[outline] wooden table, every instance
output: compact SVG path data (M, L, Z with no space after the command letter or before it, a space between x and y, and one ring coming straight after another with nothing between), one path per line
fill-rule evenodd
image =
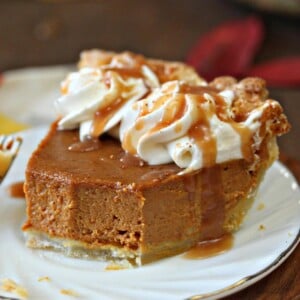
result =
M127 49L139 52L149 56L167 59L183 60L187 52L199 36L219 24L229 19L242 18L251 14L257 14L261 16L266 25L266 38L263 46L257 57L256 62L264 61L268 59L290 55L300 55L300 19L260 13L238 5L233 1L218 0L202 1L196 0L174 1L169 0L141 1L137 0L83 1L8 1L2 0L0 4L0 70L4 70L29 66L70 63L76 61L80 50L87 48L102 48L116 50L122 50ZM243 291L225 299L300 299L300 245L284 264L264 279ZM280 100L293 127L291 132L279 140L282 151L287 155L286 161L300 181L300 168L295 159L299 159L300 145L300 88L296 89L272 89L271 94L273 98Z

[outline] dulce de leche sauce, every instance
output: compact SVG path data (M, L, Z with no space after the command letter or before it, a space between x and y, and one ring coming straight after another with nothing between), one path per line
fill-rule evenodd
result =
M22 182L17 182L9 185L7 189L7 191L10 197L19 198L25 198L24 190L23 188L24 184L23 180Z
M185 253L184 257L190 259L198 259L205 258L217 255L222 253L232 248L233 244L233 235L231 234L226 234L217 239L200 242L195 246Z
M225 217L225 203L224 190L222 184L222 174L220 165L214 165L216 166L201 170L201 181L197 180L197 177L193 176L189 176L185 178L185 189L189 194L189 199L196 202L198 197L200 197L201 215L201 237L199 243L187 252L184 257L191 259L210 257L221 253L230 249L233 244L233 236L225 232L223 228ZM201 185L200 194L196 191L198 191L197 185Z

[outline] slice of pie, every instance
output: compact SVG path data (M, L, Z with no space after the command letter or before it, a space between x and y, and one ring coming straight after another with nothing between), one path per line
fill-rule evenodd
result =
M27 209L27 220L23 227L29 248L47 248L61 251L70 256L110 260L129 265L140 265L164 257L184 252L200 241L215 239L238 229L255 196L258 187L267 169L278 156L276 137L288 131L290 126L278 102L269 99L264 80L257 78L247 78L239 82L230 77L220 77L209 83L200 78L193 69L183 64L152 60L127 52L119 54L97 50L82 53L78 72L70 74L62 85L62 95L55 103L61 117L51 127L49 132L31 157L27 167L25 186Z

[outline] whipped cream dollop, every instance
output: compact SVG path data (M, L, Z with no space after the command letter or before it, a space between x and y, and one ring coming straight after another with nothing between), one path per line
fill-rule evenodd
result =
M163 164L173 162L184 169L181 174L235 159L250 158L253 152L252 147L259 147L261 140L257 131L261 124L260 120L265 109L270 104L266 103L256 108L248 115L245 121L237 123L233 119L231 106L235 96L233 90L206 92L204 87L194 91L184 91L180 82L174 81L166 83L146 98L131 105L122 120L120 130L120 139L125 150L138 156L152 165Z
M142 98L149 90L159 86L159 83L154 73L146 66L141 66L139 76L129 71L120 73L117 64L99 68L83 68L76 72L70 73L61 86L62 96L56 100L54 104L57 111L62 117L58 124L59 129L69 129L80 128L80 141L92 136L99 136L103 133L113 129L118 124L129 109L131 104Z
M90 137L98 137L107 132L120 140L124 150L139 157L151 165L165 164L173 162L183 169L179 174L190 172L219 163L243 158L250 161L253 157L255 150L259 148L262 138L260 134L261 120L265 110L270 106L279 104L270 100L260 102L258 106L249 112L242 121L237 122L234 117L233 101L237 98L234 88L226 88L221 91L201 81L201 85L192 86L182 81L176 80L160 84L156 74L144 64L138 69L127 69L117 64L108 65L98 68L85 67L76 72L70 74L61 86L62 96L54 103L61 117L58 125L59 129L69 129L80 128L80 140L83 141Z

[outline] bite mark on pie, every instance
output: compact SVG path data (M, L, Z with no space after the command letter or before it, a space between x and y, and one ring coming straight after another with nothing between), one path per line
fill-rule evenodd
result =
M51 127L47 135L30 158L26 172L25 190L27 207L27 220L23 227L27 238L27 245L34 248L49 248L61 251L70 256L112 260L127 266L143 264L164 257L184 252L201 241L219 238L238 229L255 196L256 191L267 169L278 156L276 136L289 131L289 125L278 102L270 100L263 79L247 78L239 82L230 77L221 77L207 84L192 68L182 64L152 60L130 53L118 54L95 50L83 54L79 64L81 69L75 74L69 76L63 86L62 96L57 103L61 116Z

